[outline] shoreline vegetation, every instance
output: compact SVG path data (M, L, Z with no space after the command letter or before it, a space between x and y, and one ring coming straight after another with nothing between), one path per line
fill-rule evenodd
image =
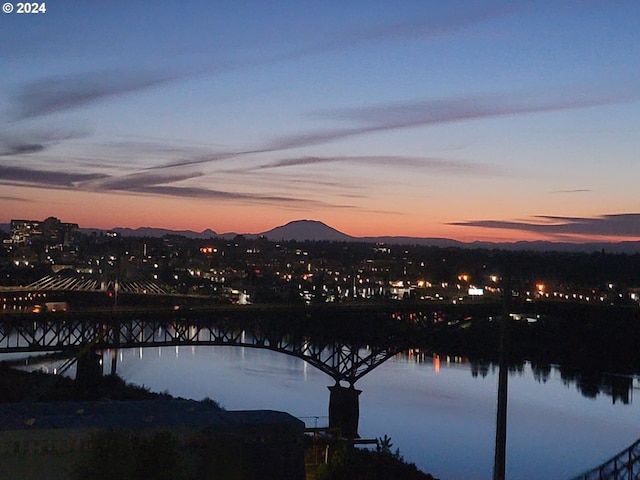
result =
M115 400L147 400L163 398L174 398L167 393L153 393L148 388L127 383L120 377L112 375L104 376L91 392L80 388L73 379L62 375L55 375L36 370L29 372L14 368L15 362L0 362L0 403L81 401L106 399Z
M128 383L116 375L106 375L89 390L81 387L71 378L61 375L55 375L36 370L29 372L15 368L18 364L24 365L23 361L14 361L0 362L0 403L85 401L108 400L164 400L176 398L166 392L160 393L153 392L146 387ZM312 478L318 480L437 480L432 475L419 471L415 464L406 462L398 450L391 452L389 439L386 435L376 450L355 448L346 444L338 444L335 448L335 452L327 464L321 466ZM218 408L223 409L213 400L206 398L200 401L214 403Z

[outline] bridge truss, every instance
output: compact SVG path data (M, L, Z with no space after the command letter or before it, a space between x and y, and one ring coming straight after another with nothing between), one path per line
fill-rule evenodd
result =
M330 376L338 383L345 382L352 386L360 378L406 347L396 342L377 345L338 339L335 335L318 334L318 330L305 334L295 329L290 333L280 325L272 325L263 321L248 322L237 319L224 318L215 320L171 315L148 316L137 318L126 316L122 318L97 315L92 315L90 320L65 314L43 316L34 321L35 316L29 316L30 320L0 322L0 353L21 352L53 352L66 351L76 356L79 351L172 346L235 346L266 349L302 359Z
M636 480L640 479L640 439L629 447L601 465L591 470L571 479L572 480Z

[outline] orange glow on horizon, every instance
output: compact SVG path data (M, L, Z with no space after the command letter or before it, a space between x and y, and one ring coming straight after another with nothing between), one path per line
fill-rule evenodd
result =
M582 235L546 235L529 231L451 225L446 222L460 220L439 210L437 218L429 218L430 212L415 211L411 214L400 214L363 212L358 209L303 211L273 207L267 204L248 205L222 201L217 202L185 198L160 198L153 196L97 193L81 191L52 191L9 187L5 195L10 199L3 202L3 215L0 222L9 223L11 219L29 219L42 220L52 215L64 222L78 223L81 228L97 228L106 230L118 227L135 229L141 227L159 228L200 232L209 228L219 234L234 232L252 234L261 233L295 220L307 219L320 221L345 234L355 237L372 237L393 236L423 238L443 238L467 242L481 241L492 242L545 241L575 243L596 242L618 242L628 240L640 240L636 237L592 236ZM31 199L28 201L12 200L11 197Z

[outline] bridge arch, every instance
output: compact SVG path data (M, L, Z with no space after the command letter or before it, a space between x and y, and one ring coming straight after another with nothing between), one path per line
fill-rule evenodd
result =
M301 359L334 379L337 384L344 382L351 386L360 378L406 347L407 345L392 341L376 343L340 338L313 328L307 332L299 328L287 329L277 322L250 320L226 316L204 318L200 315L186 315L182 312L164 312L156 315L141 315L137 312L119 312L115 315L101 314L82 315L77 312L67 312L63 314L23 315L16 321L0 322L0 353L19 352L46 352L67 351L72 353L90 350L200 345L205 346L235 346L266 349Z

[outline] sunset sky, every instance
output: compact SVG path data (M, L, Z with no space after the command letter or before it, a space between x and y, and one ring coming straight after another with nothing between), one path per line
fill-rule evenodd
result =
M529 240L579 241L640 239L640 1L625 1L344 1L86 1L46 1L46 13L0 15L0 224L15 218L40 219L52 216L87 227L105 228L142 226L255 234L296 219L316 219L356 236L398 235L496 241Z

